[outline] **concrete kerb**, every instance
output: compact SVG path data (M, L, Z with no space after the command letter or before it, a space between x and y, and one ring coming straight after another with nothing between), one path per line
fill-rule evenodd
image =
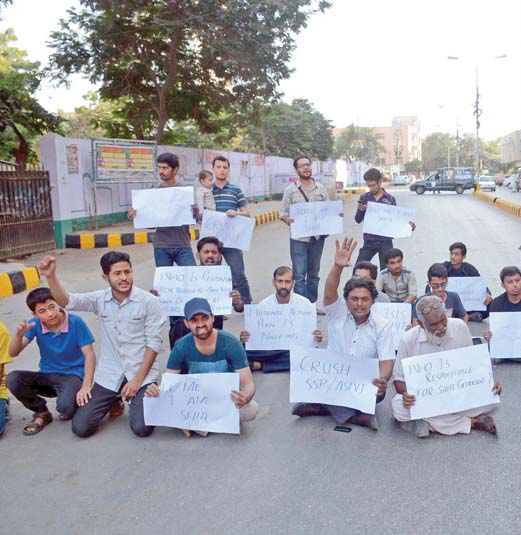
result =
M28 290L37 286L40 282L40 276L37 267L25 267L18 270L10 271L6 273L0 273L0 298L5 297Z
M479 191L475 191L473 195L484 201L495 206L504 211L508 212L517 217L521 217L521 205L498 197L494 197L490 195L487 195Z
M152 243L155 232L145 232L121 233L106 233L84 234L66 234L65 247L79 249L106 248L119 247L129 245ZM256 226L272 222L279 219L279 210L259 214L255 216ZM200 235L200 229L193 227L190 231L191 240L194 241L198 240Z

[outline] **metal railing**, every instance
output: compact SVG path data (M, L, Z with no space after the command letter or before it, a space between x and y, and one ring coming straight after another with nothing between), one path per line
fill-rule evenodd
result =
M51 191L48 172L39 170L29 170L21 171L16 170L12 171L0 171L0 259L30 254L55 248L51 200Z

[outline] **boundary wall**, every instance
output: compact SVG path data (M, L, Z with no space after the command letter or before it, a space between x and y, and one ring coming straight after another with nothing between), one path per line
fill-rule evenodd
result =
M78 230L108 226L125 220L127 212L131 205L131 190L153 187L158 182L94 184L93 162L91 143L90 139L65 138L56 134L48 134L42 137L40 144L41 159L45 170L49 171L56 247L61 248L65 247L66 235ZM199 172L204 169L211 169L211 163L214 157L221 154L231 161L230 183L239 186L249 200L263 200L281 192L288 183L296 178L291 158L271 157L250 153L244 153L197 148L193 148L159 145L156 153L173 152L180 157L180 169L178 175L179 184L196 185ZM333 197L335 192L336 166L335 161L329 160L324 162L313 161L313 172L316 179L325 185Z

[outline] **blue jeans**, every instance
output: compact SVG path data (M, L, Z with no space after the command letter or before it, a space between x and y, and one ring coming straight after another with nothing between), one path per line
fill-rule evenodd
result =
M2 398L1 400L0 398L0 437L2 436L5 430L7 419L7 400Z
M295 281L294 292L307 298L313 303L317 301L318 293L320 264L325 240L325 238L316 239L312 236L309 242L301 241L290 239L290 252Z
M179 266L196 266L196 262L191 247L161 248L154 248L154 255L156 267L162 267L173 266L175 262Z
M154 255L156 267L170 267L176 264L179 266L197 266L191 247L161 248L154 248ZM169 322L171 326L178 320L183 320L183 317L175 316L169 316Z
M233 289L238 290L241 296L241 298L244 304L251 304L252 300L248 281L246 277L243 257L243 253L240 249L225 247L222 252L227 263L231 270Z
M258 362L262 363L262 369L264 373L270 373L290 370L290 352L287 350L247 350L246 353L249 361Z
M329 411L331 415L339 425L340 424L344 423L356 414L362 414L361 411L347 407L331 405L324 405ZM376 396L376 403L379 403L384 400L385 396L385 392L382 396Z
M387 250L393 248L393 244L392 239L385 239L381 240L370 241L364 240L363 247L360 249L358 257L354 265L356 266L356 263L363 261L371 261L373 257L377 254L379 255L380 270L382 270L386 267L384 259L384 255Z

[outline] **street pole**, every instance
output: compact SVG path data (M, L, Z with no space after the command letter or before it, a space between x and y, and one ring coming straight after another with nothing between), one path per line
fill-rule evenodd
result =
M456 167L459 167L459 131L457 127L456 136Z
M481 173L480 146L479 132L480 126L480 118L482 111L479 106L479 97L478 70L478 65L476 65L476 95L475 108L473 113L476 118L476 171L479 176Z
M447 162L447 167L450 167L451 162L450 145L450 137L449 139L448 147Z

